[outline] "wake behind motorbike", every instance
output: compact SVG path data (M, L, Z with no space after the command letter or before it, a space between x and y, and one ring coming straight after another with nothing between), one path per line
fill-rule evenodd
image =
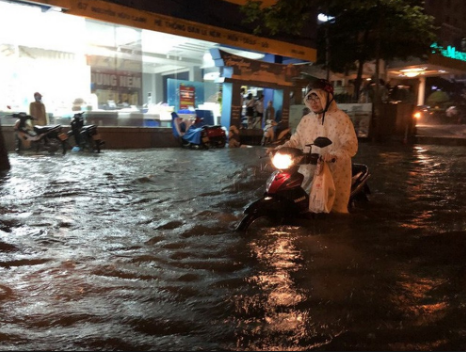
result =
M264 217L270 220L285 223L298 218L308 219L313 215L309 211L309 195L302 186L304 175L298 171L299 166L309 164L317 164L317 162L323 160L322 153L311 153L311 146L315 146L322 149L333 143L326 137L318 137L312 144L308 144L309 152L304 152L300 149L287 147L282 148L275 152L272 158L272 163L276 169L267 180L265 192L261 198L249 204L244 211L243 217L236 229L238 231L245 231L256 219ZM350 199L348 207L352 207L356 200L363 200L367 201L370 193L370 189L367 182L370 177L368 165L352 163L352 182Z
M34 117L23 112L10 115L17 120L14 126L15 136L15 150L18 154L28 150L36 152L46 151L50 154L55 154L60 149L62 150L62 154L66 154L67 149L66 142L68 138L67 134L63 132L63 128L60 124L46 125L42 126L38 125L33 126L29 123L34 120Z
M74 136L75 146L72 150L77 151L87 151L99 153L101 152L101 147L106 143L102 139L95 124L85 125L84 117L85 111L78 113L74 114L73 118L70 124L70 129L68 132L68 136Z

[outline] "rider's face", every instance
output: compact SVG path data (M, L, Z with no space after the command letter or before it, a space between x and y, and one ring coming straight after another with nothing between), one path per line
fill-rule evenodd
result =
M312 110L315 112L321 111L322 109L322 105L320 99L316 94L312 93L313 94L309 94L306 98L310 105Z

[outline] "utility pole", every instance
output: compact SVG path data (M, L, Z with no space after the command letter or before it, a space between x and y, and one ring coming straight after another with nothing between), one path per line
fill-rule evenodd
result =
M325 55L326 77L327 81L331 80L330 79L330 48L329 27L329 22L335 21L335 17L324 15L326 14L320 13L318 16L318 22L322 23L324 27L325 39L325 51L326 49Z
M330 45L328 29L328 25L327 24L323 24L325 25L325 34L326 50L326 54L325 52L326 58L325 57L326 63L326 80L329 81L330 79L330 66L329 68L330 60Z

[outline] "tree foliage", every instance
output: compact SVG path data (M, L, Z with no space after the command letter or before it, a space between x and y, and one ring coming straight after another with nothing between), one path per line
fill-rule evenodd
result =
M333 72L345 72L363 67L364 62L381 59L388 61L395 59L406 59L410 57L426 58L430 51L430 46L435 40L434 18L424 13L423 1L415 0L277 0L276 4L266 8L261 8L262 1L249 0L241 9L245 14L245 21L256 25L255 34L267 33L272 35L282 33L301 35L307 21L317 21L317 13L323 13L334 18L330 21L319 24L316 39L316 44L318 55L317 64L326 64L327 44L330 54L328 65ZM362 71L357 74L360 81ZM304 33L312 37L311 33Z
M278 0L274 6L262 8L262 1L249 0L241 9L245 16L245 22L255 24L254 34L261 35L259 34L267 33L273 36L282 33L297 35L302 35L302 30L305 26L306 21L311 20L315 9L313 0Z

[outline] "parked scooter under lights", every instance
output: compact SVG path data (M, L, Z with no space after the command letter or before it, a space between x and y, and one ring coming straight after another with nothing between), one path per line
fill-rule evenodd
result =
M193 120L189 121L183 120L176 112L172 112L172 127L173 135L183 148L197 149L224 148L227 142L226 129L220 125L209 125L205 123L204 119L198 116Z
M261 143L262 146L276 146L280 145L284 143L291 138L291 129L288 127L283 128L281 121L277 122L271 119L267 119L266 124L263 131L264 131Z
M99 153L101 152L101 148L105 143L101 138L97 125L93 124L85 125L84 118L84 111L74 115L70 125L70 129L67 134L74 137L75 145L72 149L72 151L86 151Z
M49 154L55 154L61 147L62 154L66 154L67 149L66 142L68 138L67 134L63 132L63 128L60 124L46 125L42 126L38 125L33 126L31 122L36 119L34 117L21 111L20 113L14 113L10 116L17 119L17 120L14 126L15 136L15 152L20 153L31 151L37 153L45 151Z

